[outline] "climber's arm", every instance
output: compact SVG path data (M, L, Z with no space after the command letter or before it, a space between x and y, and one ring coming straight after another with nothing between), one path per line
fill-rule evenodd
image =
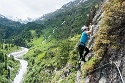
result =
M87 35L91 34L92 30L92 25L90 23L89 29L90 27L89 31L86 31L86 34L89 34Z

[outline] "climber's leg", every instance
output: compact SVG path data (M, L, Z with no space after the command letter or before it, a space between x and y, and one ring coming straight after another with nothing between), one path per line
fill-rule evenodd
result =
M86 47L85 48L84 60L86 63L85 59L86 55L91 51Z
M85 46L80 45L78 46L79 56L80 54L79 60L83 60L84 56L83 58L83 54Z

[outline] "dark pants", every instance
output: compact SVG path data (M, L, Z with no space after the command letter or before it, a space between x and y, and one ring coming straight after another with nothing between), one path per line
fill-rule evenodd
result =
M80 57L81 60L86 62L85 59L86 56L90 51L87 47L82 45L78 45L78 49ZM85 52L84 57L83 54L84 50Z

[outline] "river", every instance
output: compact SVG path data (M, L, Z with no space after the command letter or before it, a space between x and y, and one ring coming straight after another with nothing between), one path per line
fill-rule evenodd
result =
M14 79L13 83L22 83L24 78L25 73L26 74L28 63L27 61L22 59L23 55L27 53L29 49L22 47L21 46L21 50L14 52L10 54L9 53L9 58L11 55L14 56L14 59L19 61L20 63L20 67L16 76Z

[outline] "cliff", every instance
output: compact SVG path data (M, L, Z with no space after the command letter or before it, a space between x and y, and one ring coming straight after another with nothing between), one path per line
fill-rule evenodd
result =
M97 10L95 15L93 19L93 32L88 43L88 47L92 48L92 50L90 54L88 56L88 60L85 64L84 62L81 69L81 77L79 80L79 82L92 83L124 83L125 79L125 55L125 33L125 1L123 0L103 0L103 1L99 6L98 10ZM84 81L83 79L84 77Z

